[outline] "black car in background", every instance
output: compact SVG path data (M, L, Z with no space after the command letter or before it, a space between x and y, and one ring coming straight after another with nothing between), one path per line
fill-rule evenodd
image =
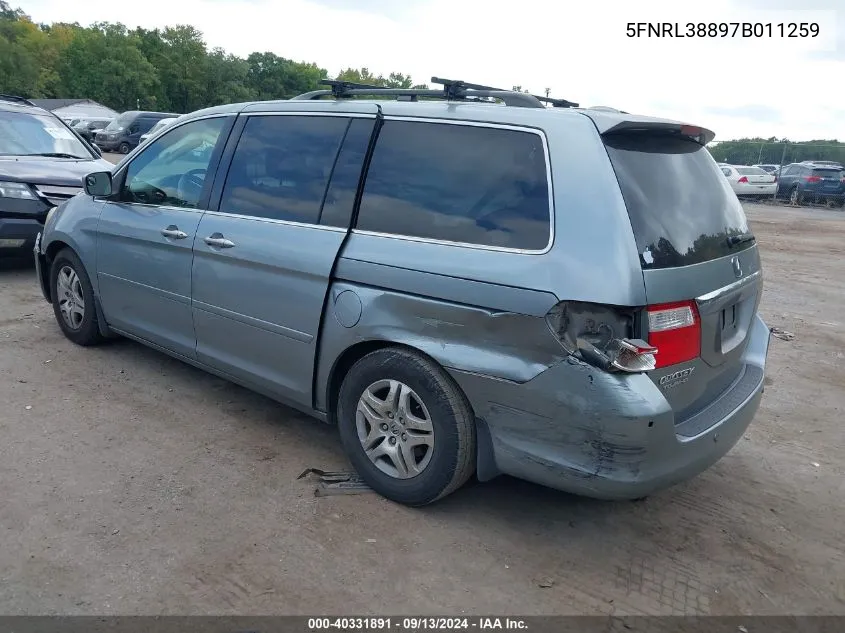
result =
M95 134L106 127L114 119L110 118L92 118L90 119L83 119L73 125L72 126L75 131L86 140L93 143Z
M171 113L144 111L127 111L117 117L107 126L95 135L94 140L98 147L104 151L126 154L139 145L141 136L150 130L160 119L178 117L178 114Z
M101 158L100 152L76 133L60 118L20 97L0 95L0 258L30 257L36 236L42 230L49 213L59 205L82 190L84 176L90 173L111 169L112 165Z

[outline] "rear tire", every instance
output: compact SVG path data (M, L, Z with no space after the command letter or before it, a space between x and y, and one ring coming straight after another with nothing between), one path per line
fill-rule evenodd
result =
M388 348L369 353L354 364L343 380L338 399L337 416L340 438L346 454L357 472L372 489L388 499L410 506L422 506L443 498L463 485L474 474L476 455L476 432L474 415L464 394L443 369L420 354L397 348Z
M119 145L119 153L123 154L127 154L129 153L131 149L129 144L125 142L124 142Z
M65 248L59 252L53 260L50 271L50 289L55 317L62 332L71 341L82 346L96 345L104 340L98 326L93 288L89 278L81 261L71 249Z

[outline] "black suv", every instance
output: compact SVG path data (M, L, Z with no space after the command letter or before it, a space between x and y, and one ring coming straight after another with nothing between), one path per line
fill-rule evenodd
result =
M115 118L103 129L97 132L93 139L101 150L109 152L118 152L122 154L126 154L139 145L141 136L150 131L152 127L162 119L179 117L179 114L171 113L140 111L127 111Z
M58 117L20 97L0 95L0 257L28 256L31 252L37 233L42 230L49 211L82 190L82 180L88 173L111 169L111 164L102 159L99 151L84 140Z

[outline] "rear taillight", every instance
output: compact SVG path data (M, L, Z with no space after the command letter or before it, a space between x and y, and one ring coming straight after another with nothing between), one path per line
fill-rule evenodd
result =
M740 179L739 177L738 183L748 183L748 181L747 177L743 176Z
M647 311L649 328L648 343L657 349L655 366L659 368L693 360L700 355L701 347L701 322L695 302L690 301L648 306Z
M822 177L816 176L808 176L806 177L805 178L806 182L811 183L815 183L820 182L821 178Z

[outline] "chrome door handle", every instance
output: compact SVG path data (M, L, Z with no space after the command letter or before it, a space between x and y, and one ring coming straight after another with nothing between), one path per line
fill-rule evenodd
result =
M203 239L207 245L220 248L230 248L235 246L235 243L230 240L225 238L221 233L215 233Z
M161 234L165 237L175 239L184 239L188 237L188 234L178 229L178 227L174 225L171 225L166 228L161 230Z

